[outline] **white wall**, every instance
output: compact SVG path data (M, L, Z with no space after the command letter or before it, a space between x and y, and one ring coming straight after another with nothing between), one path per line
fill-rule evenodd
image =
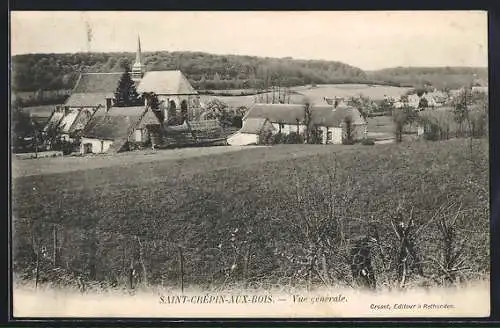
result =
M258 142L258 135L254 134L242 133L236 133L228 138L227 141L229 145L236 146L248 145L257 144Z
M88 144L92 144L92 153L104 153L108 151L110 147L113 143L113 141L109 140L105 140L89 138L81 138L80 153L84 154L85 150L85 145Z
M322 132L322 143L325 144L342 144L342 128L323 127L319 127ZM331 132L332 136L331 135L331 140L328 140L328 132Z
M288 134L292 132L297 132L297 125L295 124L292 125L288 124L283 124L281 131L282 134ZM275 133L278 133L280 130L280 124L278 123L272 123L272 124L275 129ZM304 133L305 131L305 125L301 124L299 126L299 133Z

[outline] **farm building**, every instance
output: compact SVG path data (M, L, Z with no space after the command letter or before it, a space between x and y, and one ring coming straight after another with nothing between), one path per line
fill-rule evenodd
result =
M48 121L44 127L43 132L47 133L48 132L52 130L56 130L64 116L64 111L61 107L57 106L55 108L49 117Z
M353 140L360 140L365 138L367 122L356 108L342 104L336 107L327 105L316 106L312 106L311 111L311 124L318 132L323 144L341 144L347 132L348 127L350 126ZM257 118L269 120L277 133L288 134L292 132L303 134L307 128L304 123L305 117L305 106L298 104L255 104L248 112L243 119L243 125L249 119L253 119Z
M94 153L119 152L131 146L136 146L141 147L149 143L159 141L151 140L161 137L157 135L161 129L161 124L157 117L149 107L145 106L137 106L135 107L111 107L110 109L100 108L94 115L84 129L82 135L80 151L82 154L87 153Z
M229 145L239 145L237 146L246 145L259 144L260 140L259 141L260 136L261 136L267 132L272 134L275 130L274 126L268 119L264 118L249 118L244 121L242 128L236 133L228 137L227 141Z
M81 74L67 101L57 110L58 114L53 114L54 117L62 116L57 125L62 138L65 140L70 140L75 137L79 136L96 111L100 108L112 108L114 101L114 94L123 73L85 73ZM51 118L48 123L53 125L55 121Z

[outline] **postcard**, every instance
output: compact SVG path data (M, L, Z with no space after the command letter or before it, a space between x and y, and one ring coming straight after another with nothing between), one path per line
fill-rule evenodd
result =
M14 318L128 317L139 318L389 318L486 317L490 315L489 154L487 13L478 11L154 11L142 12L12 11L11 16L11 244Z

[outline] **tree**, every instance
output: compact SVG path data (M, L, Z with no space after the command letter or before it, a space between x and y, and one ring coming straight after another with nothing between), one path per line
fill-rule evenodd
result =
M428 101L425 97L421 97L419 101L418 108L422 110L423 109L429 108L428 107Z
M393 110L394 106L394 102L393 100L389 98L385 98L380 104L379 109L379 111L387 113L391 113Z
M29 114L23 111L21 107L17 106L13 108L11 118L11 129L12 145L14 149L14 152L18 152L23 148L27 147L25 139L35 138L35 129L30 118Z
M118 86L115 92L115 106L120 107L138 106L143 104L143 102L136 90L135 84L130 75L129 65L127 65L123 74L120 79Z
M312 134L313 127L312 124L312 114L311 110L312 106L311 102L307 99L306 98L304 105L304 115L305 135L305 139L306 143L310 143Z
M457 131L457 136L462 135L463 133L463 124L469 121L469 108L472 104L473 99L469 90L463 89L458 96L454 101L453 106L453 110L454 118L458 125L459 125L459 129Z
M353 130L352 118L350 116L346 116L344 120L345 132L343 143L349 145L353 144L354 139Z
M369 113L373 111L373 103L371 99L362 95L357 96L359 97L352 96L348 101L348 104L353 107L357 108L361 115L366 120L369 114Z
M395 109L392 112L392 117L395 124L395 136L397 142L402 142L403 129L405 125L414 122L418 118L418 114L416 113L414 109L405 104L403 108Z

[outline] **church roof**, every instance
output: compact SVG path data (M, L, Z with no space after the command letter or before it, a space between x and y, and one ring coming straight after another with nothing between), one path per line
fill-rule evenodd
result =
M153 71L147 72L140 82L137 89L139 93L149 92L153 92L159 95L194 95L198 94L180 70L173 70L171 71Z
M105 105L106 98L114 98L114 93L118 86L119 81L123 73L82 73L80 76L73 90L71 95L66 102L64 106L75 107L79 107Z
M123 73L82 73L76 85L72 92L73 93L114 93L117 88L120 79Z

